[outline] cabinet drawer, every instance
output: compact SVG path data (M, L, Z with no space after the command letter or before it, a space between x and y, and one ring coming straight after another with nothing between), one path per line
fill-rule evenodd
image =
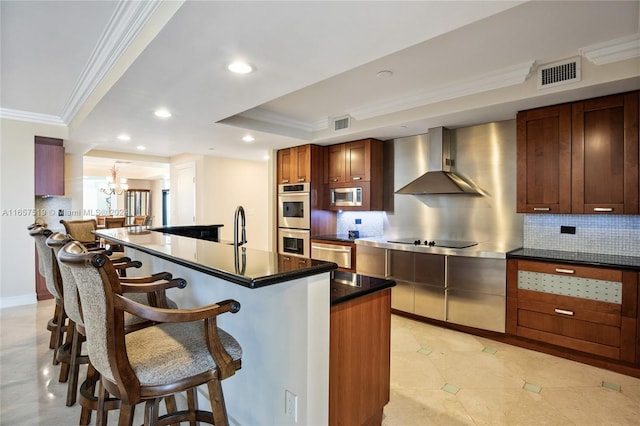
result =
M622 281L622 272L619 270L609 269L605 269L567 264L559 263L547 263L523 260L518 260L518 270L522 270L566 276L570 276L609 281Z

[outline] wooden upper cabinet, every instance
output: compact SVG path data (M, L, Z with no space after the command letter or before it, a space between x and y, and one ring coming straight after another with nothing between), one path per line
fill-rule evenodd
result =
M517 118L517 213L571 213L571 106L567 104L518 112Z
M345 172L345 144L335 144L327 147L327 154L328 170L327 175L328 179L328 183L341 183L346 181Z
M572 104L572 213L639 214L639 159L638 122L639 118L638 105L638 92L633 92L576 102Z
M383 148L382 141L371 139L366 139L334 145L327 147L328 164L327 169L327 179L329 184L363 181L374 181L382 177L382 166Z
M309 183L321 184L323 180L324 148L318 145L309 144L280 150L277 153L277 184L284 184Z
M289 184L310 182L310 173L311 169L310 158L310 149L309 145L306 145L279 150L277 154L277 176L278 184Z
M41 196L48 195L64 195L64 149L62 139L44 137L36 136L34 154L35 160L34 164L35 174L35 195Z

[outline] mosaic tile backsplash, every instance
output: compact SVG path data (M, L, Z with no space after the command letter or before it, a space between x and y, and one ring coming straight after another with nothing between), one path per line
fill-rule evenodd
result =
M640 256L640 216L622 215L563 215L529 214L524 217L524 247L538 249L605 254L624 256ZM575 234L564 234L560 233L561 226L572 226L576 228Z
M384 213L385 212L375 211L370 212L344 211L337 214L337 234L342 235L348 234L348 230L358 230L361 237L377 237L383 235ZM358 219L360 223L356 223Z

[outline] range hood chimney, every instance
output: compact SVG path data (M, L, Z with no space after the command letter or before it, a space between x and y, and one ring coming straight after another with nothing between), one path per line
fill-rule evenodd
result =
M451 157L451 145L450 130L444 127L436 127L428 130L428 138L427 151L428 171L408 184L396 191L395 194L410 194L414 195L429 194L462 194L481 195L482 191L472 182L451 171L454 161Z

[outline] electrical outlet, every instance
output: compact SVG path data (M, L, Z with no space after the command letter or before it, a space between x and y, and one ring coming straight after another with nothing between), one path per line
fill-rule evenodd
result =
M355 224L357 225L362 223L362 220L360 218L356 218L355 220Z
M574 226L561 226L560 233L565 234L575 234L576 232L576 227Z
M287 418L291 419L295 422L297 422L297 396L291 392L285 389L285 411Z

